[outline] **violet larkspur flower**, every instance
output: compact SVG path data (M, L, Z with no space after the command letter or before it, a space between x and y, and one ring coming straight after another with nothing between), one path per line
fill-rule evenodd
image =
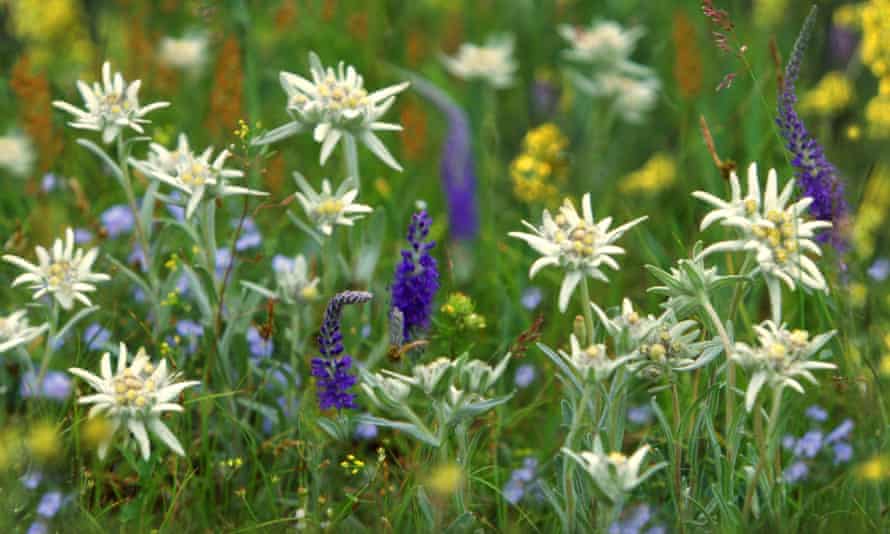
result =
M132 231L135 221L132 210L127 206L122 204L118 204L110 207L99 216L102 224L108 233L109 237L114 238Z
M358 379L348 372L352 365L352 358L347 354L343 354L344 350L340 328L340 319L343 305L368 302L373 297L372 293L361 291L345 291L335 295L329 302L325 312L322 325L317 339L321 356L312 360L312 374L316 379L316 387L319 404L322 410L333 408L340 410L356 408L355 395L349 392Z
M448 128L442 150L441 165L441 179L448 206L450 233L453 238L461 240L469 240L475 238L479 229L478 208L477 204L475 163L472 148L472 137L469 120L466 114L452 99L436 86L419 76L405 73L411 77L411 81L418 93L438 108L446 117Z
M802 196L811 197L813 201L809 208L810 213L818 220L831 221L833 224L831 232L824 232L817 236L821 241L830 241L835 248L843 248L845 244L840 232L847 213L847 205L844 195L843 185L839 179L837 170L825 157L823 148L808 131L794 107L797 102L795 86L799 73L802 59L815 23L816 11L815 6L805 21L804 25L795 43L785 71L783 90L778 100L778 116L776 120L787 143L786 147L792 156L792 165L797 169L796 176L802 191Z
M401 251L402 259L396 268L392 290L392 306L403 313L403 339L410 339L412 334L429 327L433 299L439 286L439 276L436 260L430 255L430 251L435 245L434 241L426 242L432 222L430 215L423 210L414 214L408 229L407 239L410 247Z

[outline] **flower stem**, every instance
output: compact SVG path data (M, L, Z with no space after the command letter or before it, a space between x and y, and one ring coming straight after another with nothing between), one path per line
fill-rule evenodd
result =
M683 530L683 520L682 485L682 479L681 466L682 462L681 415L679 404L679 396L676 382L671 382L671 393L674 428L674 437L675 441L673 482L678 515L678 522L681 526L681 533Z
M351 134L347 133L343 137L343 142L346 171L347 175L346 178L350 178L354 180L357 191L360 191L361 185L358 154L355 137Z
M54 297L51 305L49 327L44 348L44 352L34 388L41 388L43 380L48 370L49 363L53 352L52 342L53 342L58 329L59 307L58 303ZM34 391L35 396L39 395L37 391Z
M726 368L727 380L725 400L725 425L724 432L728 458L732 456L732 445L729 438L734 412L735 370L734 364L731 358L732 348L729 337L719 316L707 296L703 295L701 299L701 304L711 320L720 338L724 351L726 359Z
M593 311L591 306L591 302L589 294L588 281L585 276L581 281L581 289L582 311L584 318L587 339L585 340L588 346L594 344L594 334Z
M574 463L567 458L563 458L562 474L563 492L566 504L566 513L569 533L573 530L575 510L575 500L573 479ZM570 428L563 447L573 451L575 438L583 422L590 397L590 392L593 386L589 384L585 384L583 388L582 395L580 401L573 411L572 419Z

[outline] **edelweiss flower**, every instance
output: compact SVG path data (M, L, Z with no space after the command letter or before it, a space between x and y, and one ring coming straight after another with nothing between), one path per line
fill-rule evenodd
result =
M161 63L174 68L185 70L194 70L203 66L207 58L207 37L203 35L183 37L184 38L165 37L161 39L159 53L159 59Z
M629 366L633 371L650 380L658 379L674 371L687 371L699 368L709 363L721 352L723 346L716 340L696 341L701 333L695 320L678 321L672 311L666 311L656 322L650 323L648 331L642 334L639 344L630 355L635 361Z
M629 355L615 359L608 357L605 344L597 344L582 348L574 333L570 337L571 354L567 354L560 349L559 353L580 376L583 381L591 378L595 381L600 381L608 378L615 369L633 358Z
M778 194L776 170L770 168L764 193L761 197L756 163L751 163L748 172L748 195L742 198L738 176L733 172L730 177L731 200L725 201L707 192L695 191L693 196L716 207L704 217L701 223L701 230L716 221L721 221L722 225L737 228L741 234L738 239L719 242L708 247L702 252L702 256L719 251L732 251L749 250L755 253L759 271L767 277L768 284L772 284L771 291L778 291L777 279L783 281L792 290L799 284L814 290L827 292L828 288L825 279L814 261L807 256L808 252L820 257L821 251L813 239L817 230L832 227L829 221L806 221L802 216L812 202L812 198L807 197L787 206L793 192L794 180L789 180L782 191Z
M836 364L808 360L832 338L835 332L831 331L817 336L811 339L808 332L803 330L788 331L784 325L777 326L773 321L768 320L754 327L758 337L758 347L753 347L741 342L736 343L732 359L754 371L747 389L745 401L747 410L751 412L758 392L766 384L778 389L787 386L801 393L805 391L796 377L802 377L817 385L817 381L810 371L820 369L836 369Z
M455 57L451 57L443 55L441 59L447 70L457 77L465 80L480 79L499 89L509 87L513 82L513 76L518 66L513 58L514 45L512 35L500 35L492 37L482 46L469 43L465 43L461 45Z
M641 474L640 470L644 458L650 449L650 445L643 445L629 458L619 452L605 453L600 437L594 439L594 450L577 453L563 447L562 452L576 462L588 472L602 493L614 503L621 503L630 492L659 470L666 466L665 461L650 468Z
M277 256L273 261L273 265L276 275L277 291L272 291L261 286L245 281L242 284L268 298L281 299L289 303L304 302L314 300L318 295L319 278L315 277L310 279L308 275L308 266L304 255L298 255L292 259Z
M309 55L312 81L297 75L284 71L280 73L280 82L288 97L287 111L295 118L294 122L274 130L267 135L257 140L255 144L266 144L313 127L313 138L322 145L320 159L322 166L326 161L343 136L354 136L386 164L395 170L402 171L401 167L376 135L374 131L398 131L402 129L400 125L379 121L393 104L396 95L408 87L409 83L405 82L382 89L369 94L363 86L363 77L352 67L340 62L336 71L332 68L325 68L316 54L311 51Z
M91 303L85 293L95 291L94 283L110 280L109 275L91 272L91 268L98 254L98 249L94 248L85 253L82 249L75 249L75 239L73 229L67 228L64 241L60 238L55 240L51 252L38 245L35 250L40 264L36 265L14 255L4 255L2 259L19 267L27 272L17 277L12 283L13 287L25 283L30 283L30 289L35 290L33 297L35 301L49 292L65 310L71 309L75 299L90 307Z
M33 327L29 326L25 310L20 310L4 317L0 317L0 353L2 353L31 341L48 329L48 323L38 327Z
M109 352L104 354L101 361L101 377L79 368L70 368L69 372L85 380L97 393L78 398L78 404L93 404L88 414L89 418L102 415L110 420L112 429L106 442L100 443L98 452L101 460L105 458L113 435L121 425L125 425L138 442L143 458L147 460L150 455L150 444L147 429L155 435L177 454L185 457L185 453L179 441L161 420L161 414L170 411L183 412L183 407L173 401L185 389L199 385L198 381L177 382L178 374L168 372L165 359L156 366L151 363L144 349L140 348L131 364L127 366L128 350L125 344L120 344L116 371L112 373L111 358Z
M469 360L462 365L459 370L462 385L466 387L469 391L476 393L484 393L495 384L504 372L512 356L508 353L495 368L487 363L476 359Z
M594 21L590 27L563 25L558 26L558 33L571 44L572 49L563 52L567 58L586 62L601 62L616 64L626 60L630 55L635 47L638 40L645 33L644 29L636 27L625 30L621 25L612 21Z
M91 88L84 82L78 79L77 86L86 106L85 111L63 101L54 101L53 106L73 114L76 120L68 124L74 128L101 131L103 143L111 143L126 126L140 133L144 131L141 125L151 122L142 118L151 111L169 106L169 102L157 102L143 107L139 107L138 94L141 83L139 79L127 85L120 73L116 73L112 80L110 63L106 61L102 68L102 84L95 82Z
M316 192L300 173L294 173L295 179L302 192L294 193L310 220L326 235L331 236L335 224L352 226L354 221L373 211L371 207L353 202L358 194L358 190L354 186L354 181L350 178L343 181L333 194L330 181L325 178L322 182L322 188L320 192Z
M445 357L441 357L426 364L416 365L413 369L412 376L407 376L384 369L383 368L382 373L397 380L401 380L403 383L417 387L424 391L428 395L430 395L448 371L453 369L453 361Z
M574 77L578 88L592 96L612 99L614 109L627 123L638 123L642 121L645 114L652 110L656 103L660 86L658 79L648 74L644 76L633 76L616 71L599 74L595 78L589 79L579 75Z
M567 271L560 289L559 308L563 313L567 309L570 298L575 289L585 275L605 281L609 280L600 268L603 264L614 270L619 269L619 264L610 256L625 253L623 248L613 245L626 231L647 218L642 217L611 230L612 217L608 217L597 223L594 220L590 202L590 194L586 193L582 199L583 218L579 216L571 201L566 199L558 214L554 217L545 209L542 216L542 225L537 227L525 221L522 222L535 233L510 232L509 235L525 241L543 256L532 264L529 275L532 279L544 266L557 265Z
M606 314L595 302L589 303L603 324L606 331L610 336L617 339L622 337L626 333L628 342L635 345L651 332L654 327L658 324L658 320L652 315L643 316L633 309L633 305L629 298L624 298L622 302L622 307L620 313L610 319Z
M35 153L30 139L24 135L18 134L13 134L0 137L0 168L5 168L12 174L18 177L24 178L30 173L35 159Z
M151 152L147 161L130 160L135 167L146 174L169 185L189 195L186 210L186 218L190 218L203 198L208 188L218 193L220 197L240 194L256 196L265 196L269 193L226 184L227 179L243 177L243 171L224 168L225 161L231 153L224 149L211 163L212 147L207 148L201 155L197 156L190 151L187 139L183 133L179 137L177 150L170 151L155 143L150 146Z

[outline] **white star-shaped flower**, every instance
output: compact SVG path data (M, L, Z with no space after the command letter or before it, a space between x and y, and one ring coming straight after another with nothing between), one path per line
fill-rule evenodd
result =
M115 73L112 79L110 63L106 61L102 68L102 84L95 82L92 87L80 80L77 81L77 87L84 101L86 109L82 110L64 101L54 101L53 106L73 114L76 120L68 124L75 128L102 131L102 139L105 144L112 142L124 128L128 127L140 133L144 132L141 125L151 122L142 117L152 111L169 106L169 102L158 102L143 106L139 105L138 96L141 80L127 84L120 73Z
M836 369L836 364L810 360L833 336L835 332L831 331L811 338L808 332L801 330L787 330L784 325L777 325L772 321L768 320L754 327L758 337L758 345L753 346L737 341L732 359L754 371L745 395L746 408L750 413L758 394L765 384L779 389L788 386L802 394L804 390L797 378L803 378L814 384L818 384L811 370Z
M48 324L35 327L29 325L25 310L20 310L4 317L0 317L0 354L21 345L28 343L39 336L49 328Z
M596 344L583 348L575 335L571 333L570 340L570 354L560 350L559 354L578 374L583 381L591 378L595 381L602 381L609 377L616 368L632 359L630 355L614 359L609 357L604 344Z
M668 464L662 462L641 473L641 469L644 458L651 449L649 445L644 445L635 451L629 458L620 452L605 453L600 436L595 437L593 450L576 453L563 447L562 452L586 470L603 494L614 503L622 502L628 494L656 472Z
M243 285L261 294L267 298L280 299L290 303L307 302L315 299L318 295L318 285L321 280L317 277L309 278L308 263L301 253L292 259L277 256L273 262L276 277L277 289L274 291L247 281L242 281Z
M98 249L94 248L84 253L83 249L75 248L75 239L73 229L67 228L65 234L65 239L57 238L50 251L39 245L35 249L38 260L37 266L15 255L3 255L4 260L17 266L26 271L15 279L12 284L13 287L26 283L30 284L29 288L35 291L33 298L38 299L49 293L67 310L72 308L76 299L88 307L92 304L86 293L95 291L95 283L110 280L107 274L91 272L91 268L98 255Z
M375 133L375 131L398 131L402 129L400 125L381 121L382 116L391 108L397 94L405 90L411 84L404 82L369 93L364 87L364 81L353 66L340 62L337 69L325 68L318 56L311 51L309 55L311 80L289 72L280 72L280 82L288 97L287 110L295 120L270 132L254 141L254 144L267 144L312 128L314 140L321 144L320 161L323 166L338 143L346 136L356 138L387 165L401 172L401 167Z
M188 141L184 134L179 136L177 149L171 151L154 142L150 147L151 151L148 161L130 160L135 167L149 176L165 183L189 195L186 207L186 219L190 218L204 197L208 189L221 197L235 195L266 196L268 193L239 186L234 186L227 183L230 179L243 177L243 171L225 168L225 162L231 153L224 149L211 161L213 148L209 147L201 155L195 155L189 148Z
M634 50L637 42L644 34L645 30L639 27L625 29L618 23L611 21L594 21L590 27L585 27L566 25L561 25L557 28L558 34L569 42L572 48L564 52L565 56L570 59L586 62L602 62L612 64L616 64L626 60Z
M594 221L589 192L582 197L582 207L583 217L578 214L573 204L567 198L555 217L545 208L542 217L542 223L539 227L523 221L524 225L534 232L533 234L521 232L510 232L509 235L525 241L542 256L531 265L529 276L533 278L544 266L558 266L565 270L565 276L562 283L559 296L559 310L565 312L572 294L583 277L587 276L604 281L609 281L602 269L603 265L617 271L620 267L612 256L624 254L625 250L613 244L628 230L648 217L641 217L611 230L612 217L607 217L598 222Z
M97 393L78 398L78 404L92 404L87 417L92 418L100 414L109 420L112 428L107 440L99 445L99 457L104 460L114 434L120 426L125 426L138 442L143 458L147 460L150 455L149 431L156 436L178 455L185 456L182 445L160 418L164 412L182 412L184 408L173 400L185 389L199 385L198 381L178 381L178 374L168 372L166 359L156 365L152 364L144 349L140 347L131 364L127 366L128 350L125 344L120 343L116 372L112 370L110 354L106 352L101 359L100 377L80 368L70 368L69 372L85 380Z
M444 55L440 58L447 70L455 76L464 80L480 79L497 89L509 87L513 84L513 77L518 65L513 58L514 45L512 35L497 35L488 39L485 45L477 45L470 43L463 43L454 57Z
M331 183L326 178L322 182L321 191L316 192L300 173L294 173L294 177L300 189L295 195L297 199L311 220L325 235L330 236L335 225L353 226L354 221L373 211L372 207L354 202L359 193L352 179L345 179L333 193Z
M714 209L705 216L700 224L702 230L719 220L723 226L736 228L740 234L737 239L722 241L711 245L701 252L703 256L720 251L752 251L755 255L759 271L765 275L769 284L775 284L771 291L778 290L777 280L783 281L793 291L797 284L815 290L828 292L827 284L817 265L806 253L821 257L821 250L813 239L819 230L831 227L830 221L805 220L803 215L814 199L805 197L789 205L793 192L794 180L789 180L782 190L778 192L776 171L772 168L768 173L766 188L761 195L756 163L752 163L748 170L748 191L746 196L742 196L739 179L735 172L730 174L731 199L725 200L703 191L694 191L693 196L712 205Z

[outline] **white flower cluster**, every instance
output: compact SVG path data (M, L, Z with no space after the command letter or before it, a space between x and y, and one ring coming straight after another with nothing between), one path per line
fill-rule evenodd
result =
M518 65L513 58L514 44L512 36L508 35L496 35L488 39L485 45L478 45L470 43L462 44L454 57L443 55L441 59L444 65L449 72L460 79L467 80L479 79L498 89L509 87L513 84L513 77Z

